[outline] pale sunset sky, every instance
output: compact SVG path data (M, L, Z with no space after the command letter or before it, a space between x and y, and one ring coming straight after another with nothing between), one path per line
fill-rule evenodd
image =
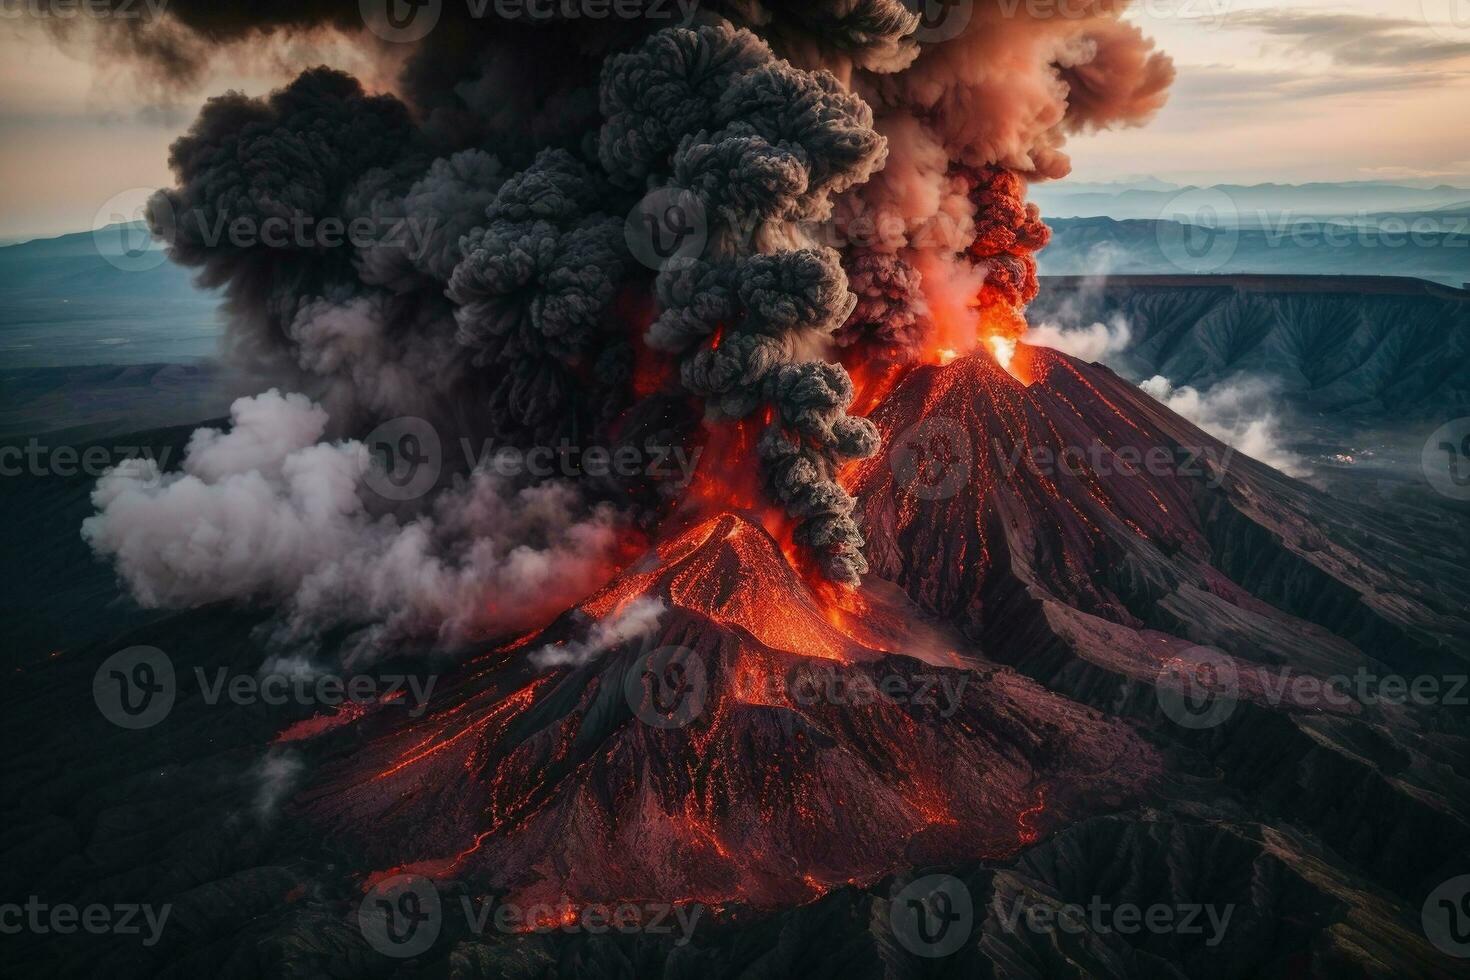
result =
M1369 180L1425 180L1470 186L1470 0L1135 0L1130 15L1174 57L1180 71L1169 106L1146 128L1077 138L1071 144L1075 181L1106 181L1143 175L1192 184ZM89 229L100 206L118 192L167 184L167 145L185 128L205 96L231 88L261 93L285 80L287 70L322 61L354 71L364 69L347 44L298 52L299 63L241 74L227 55L192 93L149 92L123 66L89 66L81 49L61 50L33 23L7 13L0 30L0 241Z

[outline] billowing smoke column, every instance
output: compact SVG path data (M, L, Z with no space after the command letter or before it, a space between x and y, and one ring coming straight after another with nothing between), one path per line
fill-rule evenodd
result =
M797 520L796 541L811 548L829 578L854 583L866 569L860 533L850 515L855 503L835 482L837 465L875 452L879 439L872 423L846 414L855 394L846 370L820 356L855 305L836 252L807 239L799 223L824 221L831 213L832 196L866 180L884 159L884 141L873 130L870 109L826 71L805 72L775 58L768 46L749 32L724 26L659 33L633 52L611 58L603 74L601 159L608 172L625 185L659 187L691 194L710 223L709 257L661 269L657 284L661 311L646 335L650 346L682 356L680 376L684 389L702 398L711 419L742 419L766 405L774 410L758 448L771 494Z
M640 417L656 413L689 439L700 420L751 426L765 492L791 516L796 541L830 580L852 584L867 570L852 500L835 480L841 464L877 450L876 428L851 411L866 361L903 365L1021 330L1020 310L1036 294L1035 257L1048 233L1024 198L1027 180L1065 176L1067 134L1144 120L1162 104L1173 66L1122 16L1125 0L1080 0L1046 15L1001 0L944 6L949 18L933 23L896 0L726 0L699 11L697 24L670 26L670 4L646 4L639 19L496 18L445 4L438 25L413 44L391 95L372 95L348 75L317 67L262 100L231 94L210 101L171 154L178 186L155 197L149 217L175 257L225 292L233 350L277 384L320 401L329 419L323 438L348 439L395 415L422 415L452 440L528 447L561 439L608 446ZM356 0L234 8L177 0L161 23L120 22L103 46L145 60L165 81L197 78L210 43L254 47L349 32L396 65L404 50L365 31ZM675 201L701 221L704 249L653 268L630 250L630 222L646 201ZM196 598L134 539L123 571L138 594L183 602L228 593L218 582ZM629 519L651 528L669 504L628 486L584 486L588 511L616 498ZM660 391L634 379L649 357L672 364ZM90 534L108 555L108 501L124 496L113 484ZM333 223L365 230L338 243L314 232ZM258 232L245 241L228 230L240 220ZM741 469L743 461L708 458L703 465Z

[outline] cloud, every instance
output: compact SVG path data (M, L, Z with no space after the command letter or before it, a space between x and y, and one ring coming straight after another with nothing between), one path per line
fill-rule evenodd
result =
M291 751L284 752L272 749L249 774L256 784L252 810L262 823L268 823L274 818L281 804L294 790L306 766L299 753Z
M1142 382L1140 386L1145 392L1194 424L1237 450L1290 476L1301 478L1311 475L1305 460L1281 446L1278 419L1270 408L1273 395L1269 385L1260 380L1241 378L1218 384L1204 392L1188 386L1176 388L1166 377L1159 375Z
M1275 9L1258 9L1231 13L1223 19L1224 26L1234 29L1258 31L1283 40L1296 50L1329 56L1336 64L1354 67L1416 68L1428 64L1440 64L1470 57L1470 42L1454 42L1435 35L1424 21L1359 14Z
M1102 362L1112 355L1126 349L1131 340L1131 329L1126 319L1116 313L1107 323L1095 322L1089 326L1067 328L1050 321L1032 327L1022 338L1025 343L1035 346L1049 347L1085 361Z
M542 668L585 664L606 650L651 634L668 608L660 599L640 598L631 602L611 619L595 622L586 641L555 645L548 645L533 652L530 658L535 666Z
M374 623L367 646L407 636L429 637L444 645L540 625L599 585L615 570L620 528L610 506L588 506L568 484L548 482L518 489L484 470L437 495L427 512L408 519L371 514L359 492L366 452L360 442L318 442L328 422L324 410L301 395L283 395L274 389L233 403L231 430L198 429L189 442L180 472L161 473L153 459L130 459L104 474L91 497L98 513L84 522L82 535L99 556L111 558L136 599L144 607L191 607L219 601L274 600L284 610L284 640L312 636L332 627Z
M1327 75L1297 70L1245 69L1227 65L1204 65L1185 68L1176 87L1177 98L1191 107L1245 117L1259 112L1261 103L1284 100L1295 102L1354 94L1398 92L1440 87L1462 76L1460 72L1438 71L1372 71L1345 72L1339 69Z

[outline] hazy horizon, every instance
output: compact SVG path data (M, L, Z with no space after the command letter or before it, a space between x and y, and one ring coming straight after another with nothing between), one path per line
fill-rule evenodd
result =
M1145 173L1161 181L1185 185L1386 181L1423 181L1470 187L1470 131L1450 123L1470 111L1470 23L1458 0L1278 0L1137 0L1128 14L1174 58L1180 72L1168 105L1144 128L1078 135L1067 146L1075 164L1070 181L1099 184ZM0 169L10 177L0 188L0 242L45 237L90 228L99 209L115 195L168 184L167 147L189 124L206 97L230 89L259 94L283 83L302 67L321 62L371 76L364 54L339 37L262 51L222 48L214 68L186 91L158 90L125 64L90 62L85 45L59 46L43 23L19 10L0 29ZM1212 147L1204 162L1199 151L1202 139Z

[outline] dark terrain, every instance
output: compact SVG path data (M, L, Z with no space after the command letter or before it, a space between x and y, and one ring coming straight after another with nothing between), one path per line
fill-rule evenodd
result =
M10 970L24 975L221 976L689 977L892 976L1454 976L1458 968L1425 940L1418 918L1428 892L1470 866L1463 706L1322 702L1276 686L1285 677L1463 675L1470 646L1464 526L1367 510L1238 457L1106 369L1023 349L1024 387L983 354L912 374L874 411L889 448L854 474L875 574L853 608L860 622L831 621L764 531L734 515L674 536L545 632L449 665L410 651L373 671L435 673L442 684L420 718L396 700L356 711L207 703L192 667L254 677L270 648L260 616L213 607L177 614L129 612L72 530L86 513L87 481L7 480L7 509L31 515L32 541L6 559L24 640L6 695L9 847L4 892L72 901L171 903L172 923L152 948L124 935L8 938ZM580 903L659 899L706 912L689 941L658 935L470 932L458 901L555 899ZM363 890L389 872L432 875L447 912L437 943L412 960L376 953L356 926ZM155 728L124 732L98 716L91 677L108 654L141 643L168 651L179 672L177 704ZM1231 907L1224 933L1033 929L1007 919L1018 898L1025 909L1097 902ZM852 677L968 676L970 694L951 717L920 705L791 703L787 684L821 670ZM654 647L692 650L704 666L701 709L683 728L653 726L625 681ZM936 874L971 897L975 918L957 951L936 959L896 931L910 881ZM669 607L654 636L610 646L585 665L533 670L526 652L574 642L633 600L656 597ZM1098 444L1103 464L1060 475L1008 463L1014 449ZM1114 468L1121 451L1165 446L1174 463L1160 473ZM1192 728L1202 683L1219 723ZM185 438L183 428L148 437L156 445ZM751 675L784 678L772 694Z

